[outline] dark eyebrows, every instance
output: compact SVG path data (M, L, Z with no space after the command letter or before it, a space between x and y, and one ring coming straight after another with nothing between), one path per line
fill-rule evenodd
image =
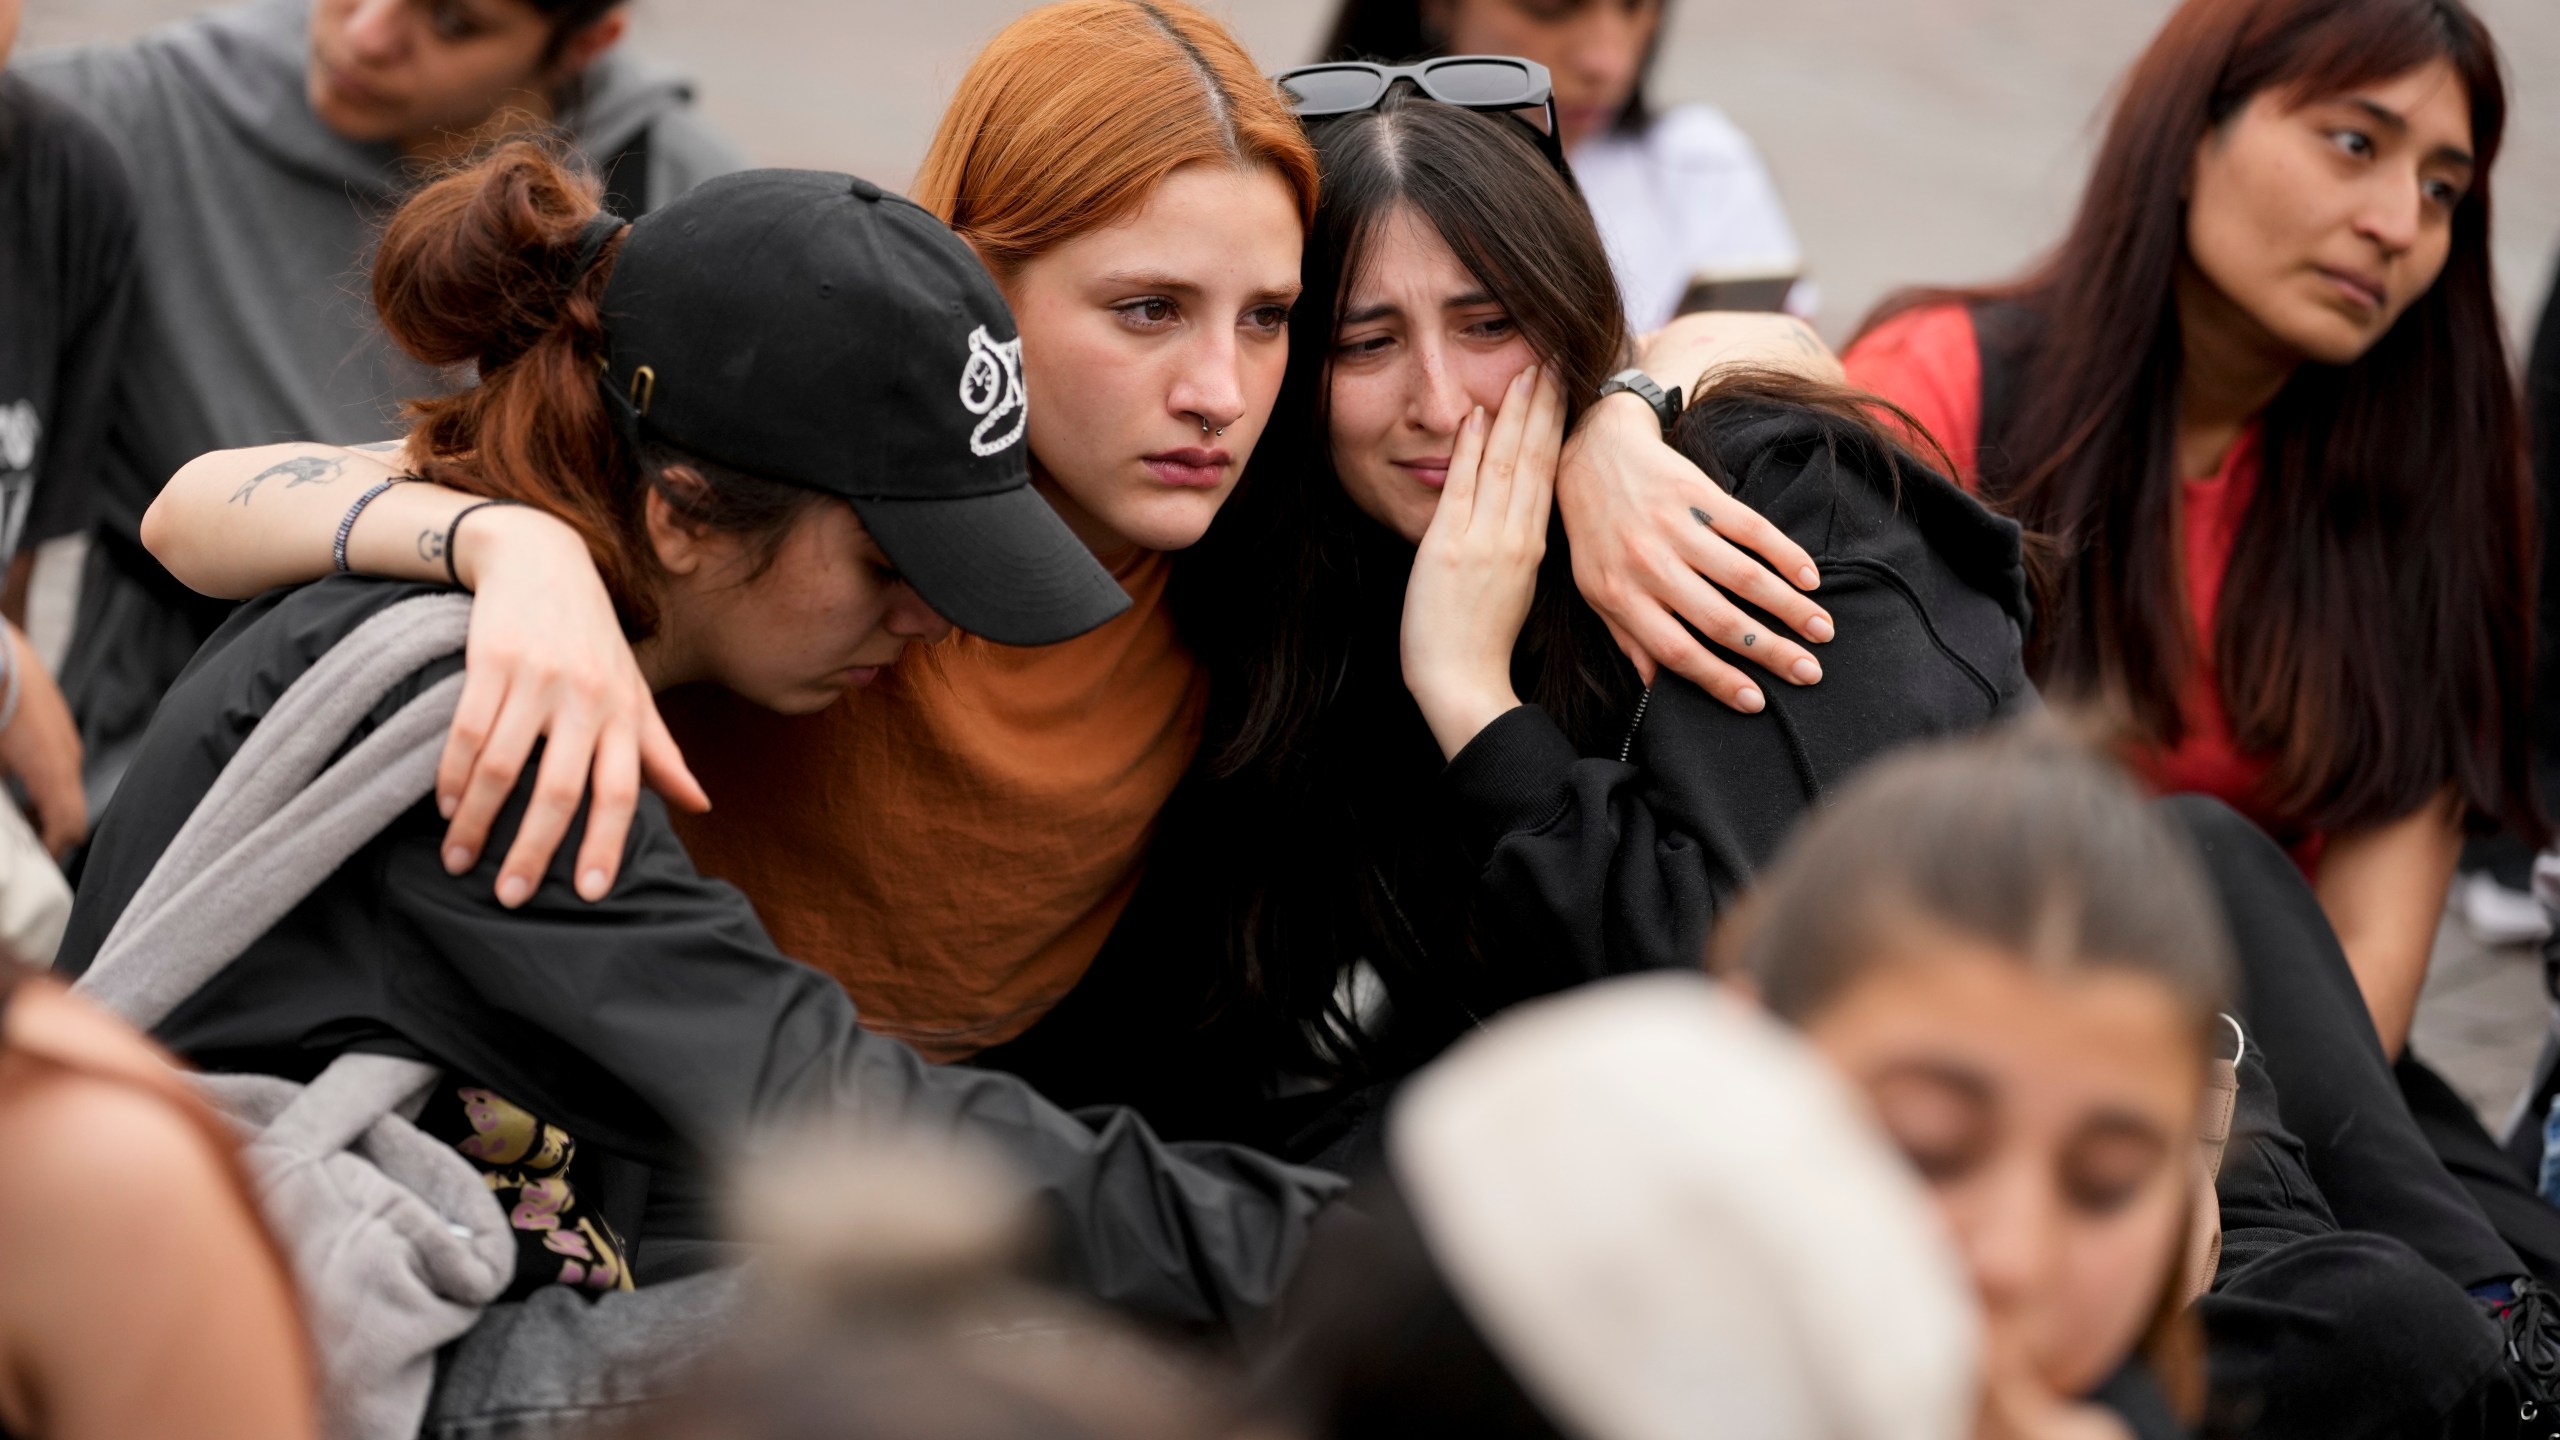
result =
M2352 107L2360 110L2396 135L2406 136L2409 128L2407 120L2397 112L2372 100L2362 97L2347 97L2346 103Z
M2397 112L2368 98L2358 96L2346 98L2344 103L2363 112L2378 124L2405 139L2410 129L2407 119ZM2470 152L2458 146L2447 144L2438 147L2430 153L2430 159L2458 166L2468 170L2476 167L2476 157Z
M1346 312L1340 318L1337 328L1371 322L1401 313L1400 307L1391 303L1382 303ZM1499 301L1488 292L1479 289L1466 292L1450 297L1442 302L1443 310L1456 310L1499 305Z

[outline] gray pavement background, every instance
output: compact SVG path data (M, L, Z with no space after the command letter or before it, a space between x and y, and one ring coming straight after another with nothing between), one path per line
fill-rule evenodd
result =
M1885 291L1907 283L1985 280L2011 271L2054 238L2071 209L2109 87L2171 7L2171 0L1675 0L1656 81L1662 98L1722 104L1761 145L1788 201L1824 295L1823 329L1840 339ZM913 172L942 105L976 47L1028 4L1009 0L635 0L636 42L698 75L702 107L761 163L846 169L901 186ZM2509 154L2499 167L2499 259L2514 330L2528 328L2560 249L2560 0L2474 0L2505 48L2516 102ZM24 45L131 35L152 23L202 7L193 0L28 0ZM1332 12L1331 0L1206 0L1273 69L1309 58Z

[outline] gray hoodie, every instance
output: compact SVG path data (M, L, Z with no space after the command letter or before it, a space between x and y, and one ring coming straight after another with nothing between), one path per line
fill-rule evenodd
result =
M355 444L388 437L398 401L434 384L388 345L372 315L364 270L373 237L412 173L392 146L349 142L322 124L306 102L308 0L263 0L172 24L132 43L42 52L22 61L24 76L88 114L119 148L141 211L141 264L160 330L187 393L201 405L207 449L293 439ZM567 126L587 155L603 164L649 130L649 195L660 201L743 162L691 113L688 83L670 72L616 55L592 67Z
M374 236L414 174L393 146L351 143L322 124L306 100L309 0L258 0L174 23L132 42L32 53L14 64L27 79L81 111L109 136L128 172L139 215L141 304L122 370L123 410L108 474L98 477L96 540L64 682L92 752L92 799L112 785L115 754L138 730L215 617L195 605L137 545L138 516L176 466L207 450L287 440L360 443L391 436L401 399L437 390L445 382L395 352L371 312L366 267ZM645 139L646 194L657 203L743 162L690 111L691 89L680 76L615 52L588 71L564 127L600 169ZM639 188L617 173L616 191Z

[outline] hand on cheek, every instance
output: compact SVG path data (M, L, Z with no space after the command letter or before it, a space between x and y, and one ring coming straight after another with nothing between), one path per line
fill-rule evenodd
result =
M1513 380L1492 417L1477 407L1460 429L1442 495L1419 547L1407 593L1401 636L1404 677L1445 756L1453 757L1486 726L1520 703L1510 681L1511 657L1533 600L1552 506L1554 476L1563 436L1561 391L1551 373L1532 365Z

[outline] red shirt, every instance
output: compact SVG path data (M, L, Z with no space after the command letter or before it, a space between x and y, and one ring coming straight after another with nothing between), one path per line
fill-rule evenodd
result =
M2322 838L2268 809L2260 791L2272 762L2239 749L2222 703L2213 651L2219 600L2232 553L2261 474L2261 431L2254 422L2228 450L2214 476L2183 481L2180 498L2186 592L2197 643L2196 663L2179 690L2185 736L2173 747L2146 746L2125 757L2144 781L2159 793L2197 792L2220 798L2287 843L2306 872L2315 871ZM1959 304L1914 309L1886 322L1854 345L1843 359L1853 384L1894 402L1912 415L1946 451L1961 485L1978 488L1982 414L1981 363L1971 312Z

